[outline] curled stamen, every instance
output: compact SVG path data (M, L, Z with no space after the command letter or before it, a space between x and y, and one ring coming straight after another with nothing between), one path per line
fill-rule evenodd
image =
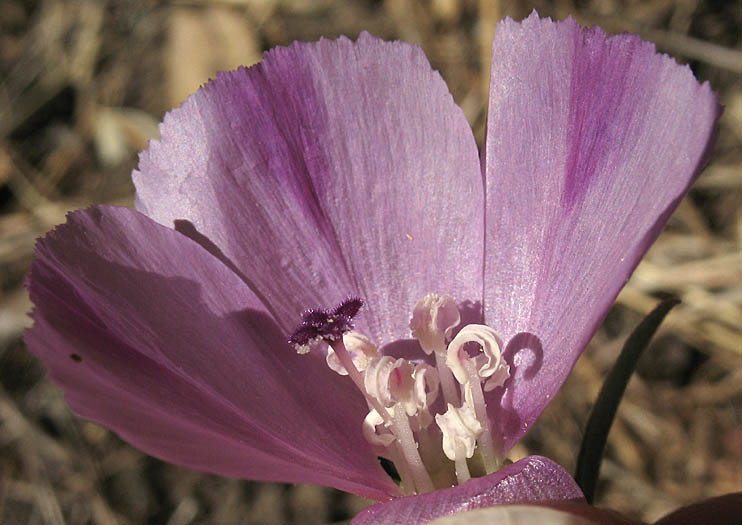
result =
M449 296L442 296L435 294L428 294L416 303L410 323L410 327L413 337L417 338L422 349L429 355L434 353L439 378L446 403L458 405L459 400L453 377L445 362L446 345L451 336L452 332L460 323L460 315L455 300Z
M483 380L492 376L500 386L509 375L509 368L502 359L501 348L501 340L498 334L492 329L485 325L470 324L464 327L448 345L446 363L450 368L459 383L464 384L469 381L469 375L464 362L473 360L476 368L478 377ZM463 347L468 343L477 343L481 348L481 354L472 359Z
M371 360L365 372L364 379L365 390L368 394L376 399L384 406L389 408L397 403L412 404L412 415L417 411L412 396L413 390L412 365L404 359L397 359L387 356Z
M436 369L425 363L421 363L416 365L412 376L414 381L413 394L418 416L417 422L421 428L427 428L433 420L431 415L429 409L438 397L440 382Z
M434 403L438 395L440 382L435 368L425 363L416 364L413 374L414 384L414 391L417 407L420 409L427 409Z
M443 436L443 451L450 460L454 460L456 455L456 445L459 443L464 446L465 454L466 458L471 458L474 453L476 440L483 430L479 422L476 417L474 410L471 406L465 404L458 408L448 404L446 413L436 415L436 422L441 429Z
M509 375L509 367L505 364L500 351L500 339L497 333L489 327L482 325L467 325L457 335L448 346L446 362L451 369L456 379L465 387L467 397L483 430L479 442L486 471L490 473L498 468L502 458L497 452L490 431L489 418L481 384L482 381L492 381L492 388L502 385ZM482 353L473 358L469 356L464 347L468 343L475 343L480 346Z
M449 296L440 296L436 294L429 294L416 303L410 323L412 334L419 342L423 350L429 355L434 352L444 351L448 340L454 328L460 324L460 314L455 301Z

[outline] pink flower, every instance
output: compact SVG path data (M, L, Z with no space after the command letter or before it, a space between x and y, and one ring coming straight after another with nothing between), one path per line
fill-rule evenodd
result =
M67 222L39 240L28 284L35 307L35 325L26 335L27 346L46 363L76 413L109 427L141 450L179 465L242 478L327 485L379 500L445 487L482 472L490 475L424 496L471 508L501 502L581 498L578 488L558 465L536 456L497 471L508 450L526 433L568 374L636 265L703 166L719 109L710 87L698 84L690 72L633 35L607 37L597 28L583 30L571 19L556 24L534 14L522 23L504 20L495 33L486 145L481 161L468 122L418 47L361 35L356 43L346 39L276 48L257 66L219 75L164 119L160 141L152 142L135 173L136 209L99 206L69 214ZM379 454L394 459L406 483L400 488L380 467ZM358 314L344 302L350 295L362 298L366 305ZM345 349L343 335L353 324L356 339ZM338 311L301 312L340 305ZM432 446L419 446L424 434Z

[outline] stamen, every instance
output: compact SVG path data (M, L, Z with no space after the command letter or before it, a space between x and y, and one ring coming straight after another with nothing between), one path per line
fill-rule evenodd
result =
M448 340L454 328L460 324L460 315L455 301L449 296L440 296L436 294L429 294L416 303L410 323L412 334L419 341L422 348L428 355L434 352L444 351Z
M430 426L434 419L430 412L430 408L438 397L440 381L436 369L425 363L418 363L412 373L413 385L407 412L412 419L411 424L415 432L425 429Z
M413 373L414 385L414 395L415 401L418 411L423 411L427 412L429 408L436 400L439 392L440 381L437 373L435 369L426 363L419 363L415 368Z
M421 348L429 355L434 352L439 377L443 391L445 401L455 405L459 405L459 396L450 369L446 366L445 359L446 345L451 336L452 332L460 323L460 315L455 300L449 296L440 296L436 294L429 294L416 303L410 323L411 334L419 341Z
M478 376L483 379L491 377L497 373L497 379L504 381L501 376L509 377L509 367L505 364L501 354L501 340L498 334L491 328L485 325L470 324L464 327L448 345L446 362L459 383L463 384L467 382L468 375L463 362L472 360L463 348L468 343L475 343L481 347L482 354L478 355L474 360L478 369Z
M470 473L465 459L473 457L476 441L484 431L471 406L464 404L459 409L448 403L446 412L435 416L436 422L440 428L443 435L442 447L445 454L450 460L455 462L457 480L462 483L470 478Z
M389 408L398 403L408 405L412 401L412 416L417 410L411 397L413 385L412 374L412 367L407 360L384 356L371 361L364 375L364 386L368 395L378 400L385 407Z
M392 409L393 419L391 423L391 430L397 440L402 462L406 464L414 480L417 493L432 491L434 487L420 455L417 442L410 424L409 417L419 412L414 394L414 380L412 376L412 365L404 359L385 356L372 360L365 372L364 385L368 396L378 402L384 407Z
M505 364L500 351L500 339L498 334L489 327L482 325L466 325L457 335L448 346L446 362L451 369L458 382L465 386L467 395L470 399L470 403L483 430L479 443L485 467L488 474L498 469L502 459L496 451L490 430L489 419L482 389L481 381L492 377L495 383L492 389L502 384L509 375L509 367ZM468 343L475 343L481 347L482 353L472 359L463 347Z
M497 369L486 381L483 386L483 390L487 392L491 391L498 387L503 386L505 382L510 376L509 370L509 366L505 365Z

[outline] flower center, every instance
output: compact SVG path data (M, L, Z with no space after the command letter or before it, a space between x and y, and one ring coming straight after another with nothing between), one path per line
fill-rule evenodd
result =
M402 491L406 494L423 493L470 480L472 469L478 474L495 472L502 464L501 452L494 445L487 408L485 394L503 385L509 374L509 368L501 356L501 339L495 331L485 325L467 324L454 337L453 332L461 323L459 309L452 297L429 294L415 304L410 322L413 337L418 340L423 351L418 359L404 359L381 354L368 338L354 330L353 319L364 303L358 298L348 299L333 310L309 310L302 315L302 324L288 340L300 354L308 353L312 346L323 342L329 345L326 358L328 366L341 376L348 376L366 399L370 410L363 423L363 435L378 455L392 462L400 474Z

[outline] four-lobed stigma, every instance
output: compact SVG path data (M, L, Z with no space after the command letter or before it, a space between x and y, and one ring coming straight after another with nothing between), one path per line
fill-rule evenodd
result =
M309 310L302 315L302 324L288 340L300 354L308 353L312 347L324 342L328 345L326 359L328 366L338 374L349 376L366 400L370 410L363 423L363 435L378 455L392 462L400 475L402 492L406 494L422 493L464 482L473 475L491 474L501 466L503 457L493 441L484 393L503 385L511 373L501 354L502 341L494 330L485 325L469 324L454 333L461 323L458 307L453 298L429 293L414 306L409 328L423 350L419 359L404 359L381 354L376 346L364 335L354 331L353 319L364 304L360 298L348 299L332 310Z

